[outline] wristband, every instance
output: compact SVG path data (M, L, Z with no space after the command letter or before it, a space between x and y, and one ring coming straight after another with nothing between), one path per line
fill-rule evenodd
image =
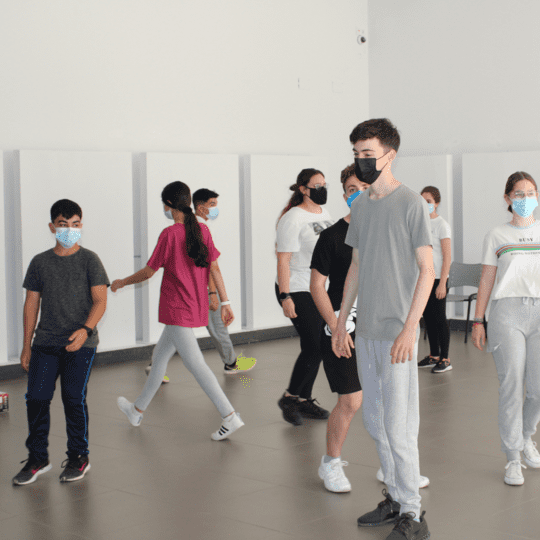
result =
M221 305L224 306L229 305L232 303L228 300L224 302L221 302Z
M476 325L483 325L483 322L473 322L472 326L474 327Z
M209 292L209 295L213 295L211 294L216 295L217 295L217 292Z

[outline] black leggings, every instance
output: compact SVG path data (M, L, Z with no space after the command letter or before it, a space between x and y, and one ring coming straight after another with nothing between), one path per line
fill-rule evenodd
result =
M449 324L446 315L446 297L440 300L436 298L435 292L440 283L440 279L436 279L435 281L423 315L424 320L430 345L430 355L435 357L439 356L441 360L448 358L450 337ZM448 286L446 290L448 294Z
M290 319L300 336L301 351L295 363L287 391L292 395L296 395L305 399L310 399L321 361L322 361L321 342L324 320L320 314L309 292L290 292L294 304L297 317ZM276 296L279 303L279 286L275 285Z

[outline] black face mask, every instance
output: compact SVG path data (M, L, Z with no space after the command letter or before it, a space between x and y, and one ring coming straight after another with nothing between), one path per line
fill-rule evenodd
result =
M376 170L376 163L377 159L380 159L385 156L388 152L379 158L355 158L355 175L360 181L365 183L371 185L377 180L383 170Z
M314 203L319 205L323 205L326 204L327 200L327 189L325 186L318 189L314 188L308 188L310 191L309 196Z

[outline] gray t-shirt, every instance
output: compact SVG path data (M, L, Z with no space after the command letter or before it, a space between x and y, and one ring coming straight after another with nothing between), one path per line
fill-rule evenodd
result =
M359 250L359 265L356 333L365 339L387 341L394 341L402 330L410 309L419 273L415 250L420 246L432 245L431 227L428 207L424 198L404 185L401 185L383 199L373 200L366 194L352 204L351 223L344 243ZM417 340L420 331L418 326L417 331Z
M93 304L90 287L111 284L101 261L95 253L82 247L78 251L68 256L59 256L51 249L35 256L29 265L23 286L27 290L41 293L41 314L33 342L34 345L63 347L69 345L69 338L73 332L81 328L86 322ZM98 346L99 339L96 327L94 334L85 341L82 347L93 348Z

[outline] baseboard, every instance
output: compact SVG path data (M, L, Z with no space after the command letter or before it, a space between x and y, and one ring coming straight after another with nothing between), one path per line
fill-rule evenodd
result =
M127 349L122 349L111 351L97 352L94 361L94 365L102 365L140 361L149 361L155 344L147 345L141 344L141 346ZM233 345L241 347L250 343L267 341L298 336L294 326L286 326L261 330L247 331L231 334L230 335ZM26 376L26 373L18 363L12 363L14 364L0 365L0 381L20 378ZM198 338L198 342L201 350L206 350L215 348L210 337Z

